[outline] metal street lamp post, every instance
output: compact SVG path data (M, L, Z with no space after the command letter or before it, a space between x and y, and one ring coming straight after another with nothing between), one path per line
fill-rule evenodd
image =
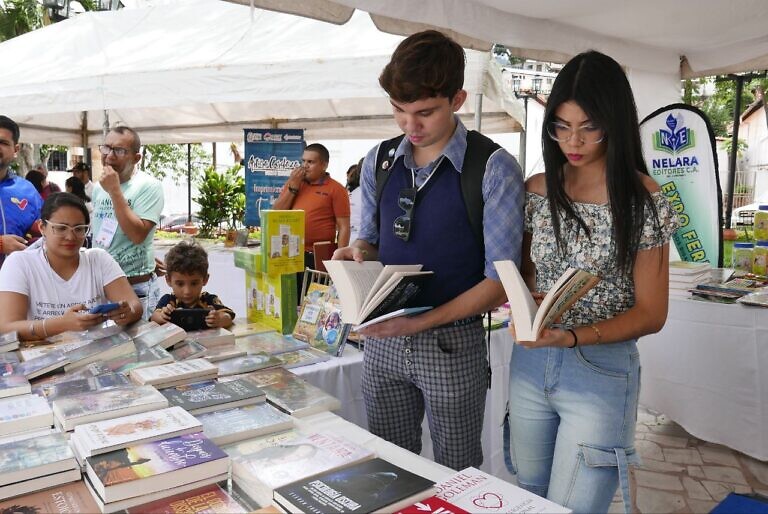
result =
M520 135L519 162L524 175L526 172L526 154L528 126L528 102L529 98L534 98L542 92L542 78L538 76L534 76L531 80L530 87L524 87L523 81L519 78L514 78L512 82L512 87L516 98L523 100L524 106L524 118L523 130Z

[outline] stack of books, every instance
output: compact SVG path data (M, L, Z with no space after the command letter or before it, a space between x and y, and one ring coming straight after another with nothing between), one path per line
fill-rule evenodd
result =
M75 456L79 463L83 464L86 457L103 454L132 445L165 439L180 435L199 432L203 429L201 423L190 414L180 407L170 407L165 409L137 414L76 426L71 437L71 441Z
M331 512L339 514L361 512L392 512L434 495L435 491L434 482L380 458L369 460L316 474L275 489L273 495L274 503L287 513L304 512ZM495 511L499 512L516 512L514 511Z
M99 510L91 495L82 481L78 481L51 488L0 502L0 512L12 514L23 513L80 514L95 513Z
M0 437L36 429L49 428L53 425L53 415L50 407L45 399L37 395L31 394L21 395L0 399Z
M241 349L234 344L230 345L223 345L207 349L204 358L210 362L216 362L246 355L247 354L246 350Z
M291 429L293 425L293 419L288 415L278 410L271 405L266 403L259 404L197 415L197 419L202 423L204 434L217 444L226 445L264 435Z
M223 328L214 328L196 331L189 331L186 338L196 341L207 348L211 348L219 346L234 345L235 341L235 337L233 333Z
M152 442L132 445L118 450L85 458L85 482L101 512L114 512L159 500L166 497L219 482L228 478L230 459L228 455L202 434L198 432Z
M71 449L66 435L58 433L11 442L0 443L0 499L8 498L55 486L80 479L80 470Z
M176 361L189 360L206 356L207 348L194 340L188 339L175 345L173 349L169 352Z
M340 409L340 404L339 400L320 389L308 383L289 371L282 368L271 368L241 376L252 382L266 393L267 401L279 409L295 417L304 417L319 412ZM229 377L222 377L219 381L226 381Z
M159 346L166 349L184 340L187 336L187 332L180 327L171 323L167 323L162 325L157 325L149 329L144 330L140 335L135 336L135 342L137 347L146 347Z
M706 262L671 261L669 264L669 293L670 297L690 297L689 290L696 287L699 284L705 283L710 281L710 270L712 269L710 263Z
M64 368L65 365L69 363L69 359L63 351L59 350L53 350L33 359L27 360L18 364L13 367L13 373L24 376L28 380L46 375Z
M484 513L502 514L507 513L539 513L568 514L571 510L470 466L435 485L435 495L421 500L417 503L401 510L396 514L419 514L431 512L450 512L455 514Z
M129 372L130 377L135 383L153 385L159 389L161 388L177 386L216 378L218 374L218 366L211 363L203 358L179 362L175 362L157 366L134 369Z
M52 402L52 406L56 425L64 431L71 431L77 426L82 424L165 408L169 405L167 399L156 389L152 385L138 386L133 385L126 387L115 388L57 398Z
M70 375L62 375L56 380L50 380L43 382L38 382L32 390L35 393L45 398L50 403L59 398L80 394L93 393L97 391L112 389L118 387L128 387L133 385L125 375L118 373L108 373L106 374L90 377L78 377Z
M178 406L195 415L265 402L265 393L251 382L243 379L223 383L217 382L201 382L162 389L162 394L167 400L171 406Z
M18 336L17 332L13 331L11 332L3 333L0 337L0 353L10 352L19 349L19 343Z
M7 375L0 376L0 398L4 398L26 394L31 392L31 383L22 375L7 374Z
M223 377L233 375L237 375L274 367L282 365L282 361L275 356L264 353L260 353L227 359L221 360L216 363L219 369L219 376Z
M174 362L173 356L164 348L160 345L154 346L149 346L137 345L136 350L129 353L106 360L98 362L94 362L85 367L83 371L91 375L97 375L109 373L116 373L127 374L133 369L155 366Z
M275 331L271 332L258 334L243 337L236 339L235 345L249 354L264 353L272 355L309 348L309 343L298 340L291 336L285 336Z
M283 368L287 369L324 362L330 359L330 355L324 351L313 348L306 349L300 350L280 354L275 356L280 361Z
M335 434L318 433L302 436L294 433L292 437L269 436L244 443L233 448L227 447L227 451L233 457L232 466L232 478L246 493L261 505L267 505L272 502L272 493L275 489L312 475L370 459L375 456L373 451Z
M191 514L195 513L204 514L243 514L253 511L255 507L239 502L225 490L226 482L221 485L215 484L184 492L133 508L128 509L128 514Z
M89 343L67 352L65 354L69 362L64 367L64 372L69 372L83 367L93 362L106 360L132 352L136 350L133 340L124 333L119 333Z

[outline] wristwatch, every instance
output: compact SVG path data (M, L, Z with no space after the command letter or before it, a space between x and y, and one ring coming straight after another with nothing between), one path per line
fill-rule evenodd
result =
M294 188L290 186L288 186L288 188L289 192L295 195L297 195L299 191L299 189L298 188Z

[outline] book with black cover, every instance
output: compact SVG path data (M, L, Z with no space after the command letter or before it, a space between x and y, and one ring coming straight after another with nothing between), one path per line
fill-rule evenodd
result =
M161 394L166 397L171 406L180 406L192 414L199 414L265 402L265 393L251 382L243 379L223 383L219 382L212 383L204 382L162 389Z
M351 261L324 261L325 265L338 293L344 322L354 324L359 329L361 324L371 325L386 315L388 319L396 315L412 315L430 308L430 306L414 306L410 302L422 288L422 283L433 275L432 271L421 271L422 265L385 265L376 261L355 262Z
M363 462L313 476L275 489L273 499L279 506L288 512L300 512L316 514L331 512L337 513L374 512L381 511L392 512L434 494L434 482L408 471L380 458L375 458Z

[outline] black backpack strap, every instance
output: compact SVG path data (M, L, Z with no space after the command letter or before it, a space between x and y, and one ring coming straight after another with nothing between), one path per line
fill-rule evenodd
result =
M401 134L400 136L381 142L377 150L376 159L374 163L376 190L375 201L376 209L375 220L377 228L379 224L379 202L385 186L389 178L391 169L394 162L394 156L397 149L405 135Z
M500 145L478 132L473 130L467 132L467 147L464 158L461 176L461 187L469 221L478 243L484 248L483 225L483 215L484 201L482 191L482 183L488 160L493 153L499 149Z

